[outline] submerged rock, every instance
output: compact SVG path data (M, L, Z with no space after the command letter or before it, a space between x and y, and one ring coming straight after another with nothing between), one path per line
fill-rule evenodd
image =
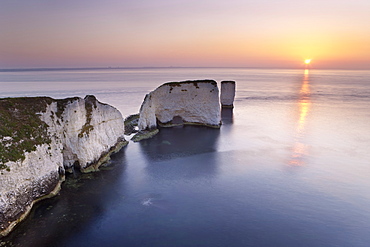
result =
M231 108L235 107L233 105L235 94L235 81L222 81L221 84L221 94L220 98L222 107L225 108Z
M124 122L125 130L124 134L126 135L130 135L139 131L137 129L139 118L139 114L134 114L125 118Z
M120 112L113 107L99 102L94 96L87 96L83 99L78 97L58 100L47 97L21 98L12 98L0 99L0 236L5 235L20 221L27 215L35 202L44 198L54 195L59 191L61 183L64 179L65 170L79 169L83 172L96 171L98 167L109 159L109 155L127 144L123 136L124 132L124 121Z
M158 129L153 129L151 130L144 130L140 131L134 135L131 139L132 141L137 142L141 141L142 140L151 138L156 135L159 131Z
M146 96L140 110L140 116L138 126L140 131L156 129L157 125L164 127L168 127L186 124L202 125L219 128L221 124L219 96L219 92L216 81L210 80L198 80L196 81L170 82L162 85L148 94Z

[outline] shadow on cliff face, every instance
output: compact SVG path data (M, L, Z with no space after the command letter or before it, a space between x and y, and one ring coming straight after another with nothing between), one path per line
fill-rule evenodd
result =
M39 202L35 205L27 219L14 229L14 231L1 240L11 246L25 246L29 247L38 246L55 246L58 242L62 246L67 246L68 238L81 231L93 221L105 214L105 212L109 210L109 206L113 204L123 196L122 186L118 189L116 184L120 181L125 169L125 147L121 151L111 156L112 160L111 165L101 168L101 171L85 174L68 174L59 195L55 197Z
M140 146L143 153L147 160L146 172L151 176L165 179L192 178L212 175L216 173L217 169L217 161L216 157L218 140L220 133L220 129L215 129L202 126L190 126L187 125L170 128L161 128L158 134L152 138L140 142Z
M224 125L233 124L233 108L222 108L221 111L221 116L222 124Z

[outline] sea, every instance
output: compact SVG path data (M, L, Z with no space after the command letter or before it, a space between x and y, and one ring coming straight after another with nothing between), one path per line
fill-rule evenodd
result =
M66 69L0 70L0 97L45 96L56 98L95 95L99 101L110 104L120 110L124 117L138 112L145 95L165 82L200 79L227 80L236 80L236 95L233 109L222 110L222 125L220 129L192 126L161 129L156 137L137 143L131 142L112 158L111 162L98 172L86 174L69 174L58 196L42 201L36 205L26 220L19 224L11 234L0 240L0 246L42 246L73 247L90 246L227 247L264 246L280 247L369 247L370 241L370 70L270 69L224 68L108 68L104 69Z

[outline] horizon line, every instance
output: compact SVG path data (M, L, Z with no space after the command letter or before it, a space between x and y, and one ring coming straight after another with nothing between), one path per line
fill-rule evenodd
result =
M307 69L312 70L370 70L370 68L357 68L359 69L351 68L303 68L305 67L299 68L273 67L254 67L232 66L126 66L108 66L104 67L41 67L19 68L7 68L1 69L0 67L0 72L35 71L51 71L74 70L106 70L113 69L111 70L128 69L270 69L303 70Z

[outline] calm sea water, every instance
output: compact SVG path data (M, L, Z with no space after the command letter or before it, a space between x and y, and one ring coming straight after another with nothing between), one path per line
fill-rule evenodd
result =
M131 143L114 157L111 165L96 173L70 175L64 184L59 196L39 203L28 218L12 234L1 240L1 244L17 246L301 246L346 246L351 247L370 246L370 71L214 69L174 69L140 69L29 71L0 72L0 97L27 96L48 96L60 98L93 94L101 101L117 107L124 116L137 113L145 94L165 82L192 79L236 80L237 91L234 111L222 111L223 124L220 130L191 126L161 130L154 138L138 143Z

